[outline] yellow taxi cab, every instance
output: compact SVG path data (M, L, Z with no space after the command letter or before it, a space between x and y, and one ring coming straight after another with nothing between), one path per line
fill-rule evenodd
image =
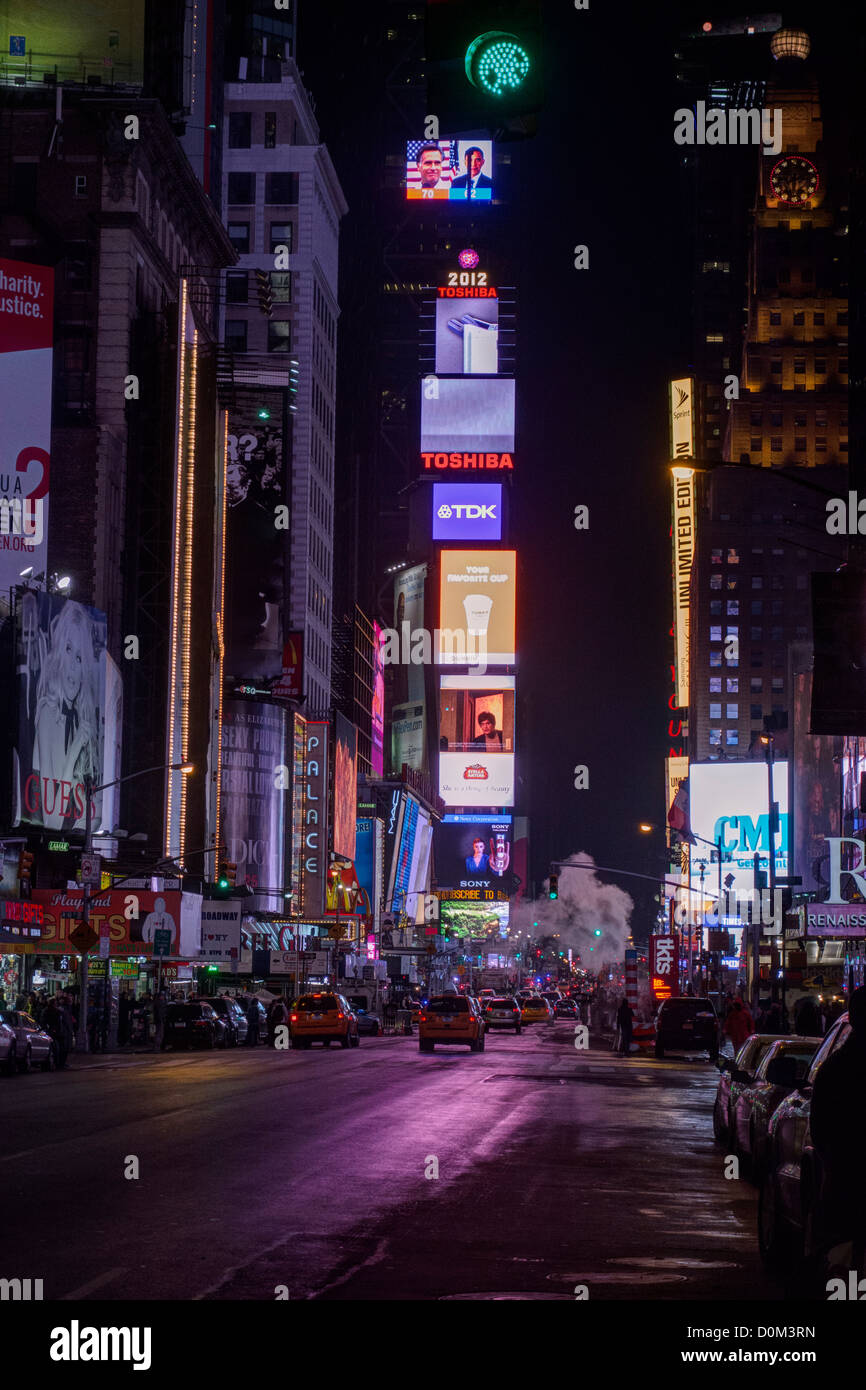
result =
M292 1047L296 1049L309 1048L313 1041L320 1041L327 1048L332 1041L338 1041L343 1048L355 1047L359 1045L357 1018L345 997L330 990L303 995L291 1006L289 1023Z
M538 995L520 995L518 999L521 1011L521 1025L551 1021L553 1015L550 1005L546 999Z
M472 1051L483 1052L485 1043L485 1026L481 1010L475 997L462 995L445 995L432 998L419 1014L419 1051L432 1052L436 1043L468 1045Z

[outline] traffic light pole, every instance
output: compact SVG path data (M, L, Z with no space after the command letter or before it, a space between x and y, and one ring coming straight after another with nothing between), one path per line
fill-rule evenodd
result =
M80 991L79 1012L76 1041L76 1051L80 1053L89 1052L87 1023L88 1003L88 951L83 951L80 960ZM86 774L84 780L86 805L85 810L85 831L83 857L92 854L92 775ZM90 910L90 883L89 878L83 883L82 924L86 932L89 928ZM110 969L110 961L106 960L106 970Z

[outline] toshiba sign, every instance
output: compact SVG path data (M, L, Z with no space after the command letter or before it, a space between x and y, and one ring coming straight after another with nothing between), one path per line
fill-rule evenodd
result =
M432 486L433 497L432 510L433 519L432 538L436 541L500 540L502 531L502 484L438 483Z

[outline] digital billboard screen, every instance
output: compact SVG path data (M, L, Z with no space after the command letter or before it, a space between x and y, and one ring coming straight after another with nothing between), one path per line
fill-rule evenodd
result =
M509 880L513 840L512 818L508 816L496 819L462 815L445 815L435 830L435 858L436 882L449 888L504 888Z
M423 771L425 763L425 706L423 702L418 704L405 703L392 706L391 733L391 768L393 772L399 774L403 765L418 771Z
M728 763L690 763L690 827L699 841L691 852L691 879L693 888L699 878L698 860L707 857L706 877L707 897L716 896L717 870L711 863L712 847L721 835L724 875L733 874L732 893L747 893L754 888L754 855L758 853L760 870L766 873L769 867L770 843L767 766L763 761ZM789 818L788 813L788 761L774 762L774 799L779 804L780 832L775 835L775 871L777 879L788 875ZM701 839L711 843L702 846Z
M355 828L357 813L357 728L338 712L335 723L335 750L333 848L337 855L353 860L355 853Z
M384 658L382 648L382 629L378 623L374 621L373 628L373 643L374 655L372 712L371 727L371 770L373 778L381 778L384 773L384 738L385 692Z
M17 627L18 729L15 751L16 824L24 823L65 832L85 829L85 778L90 777L94 786L102 786L105 748L107 618L103 613L57 595L27 590L20 598ZM101 824L102 791L93 796L94 826ZM117 738L112 725L110 739Z
M444 675L440 683L440 750L473 754L510 753L514 751L514 721L515 679L512 675L501 677Z
M35 573L48 574L47 546L52 407L54 270L44 266L0 258L0 497L0 588L5 593L21 582L21 571L29 567Z
M220 817L221 837L227 848L227 858L237 865L237 884L272 892L256 892L248 900L249 911L278 911L285 905L279 887L284 881L289 808L288 792L273 771L288 762L290 724L286 708L261 701L227 699L223 706L221 746Z
M499 300L491 299L474 301L470 309L465 309L447 299L437 299L435 306L435 369L438 375L495 375L498 371Z
M421 452L474 451L480 453L487 451L513 453L515 434L515 383L513 379L460 377L456 378L441 378L435 376L421 379Z
M441 934L466 939L484 938L500 940L508 936L510 911L510 904L506 901L480 903L446 899L439 900Z
M492 140L448 139L419 139L407 141L406 162L406 198L411 201L442 201L491 202L493 193L493 144Z
M432 487L432 537L434 541L499 541L502 533L502 484L458 483L434 483Z
M487 665L513 665L515 657L516 552L512 550L442 550L440 557L441 570L440 579L439 661L443 665L473 665L470 652L482 657Z

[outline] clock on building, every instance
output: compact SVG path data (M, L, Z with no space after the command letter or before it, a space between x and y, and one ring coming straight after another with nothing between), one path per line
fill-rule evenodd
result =
M816 166L808 159L800 155L792 154L783 156L774 166L770 174L770 185L773 193L780 203L790 206L803 206L818 192L819 176Z

